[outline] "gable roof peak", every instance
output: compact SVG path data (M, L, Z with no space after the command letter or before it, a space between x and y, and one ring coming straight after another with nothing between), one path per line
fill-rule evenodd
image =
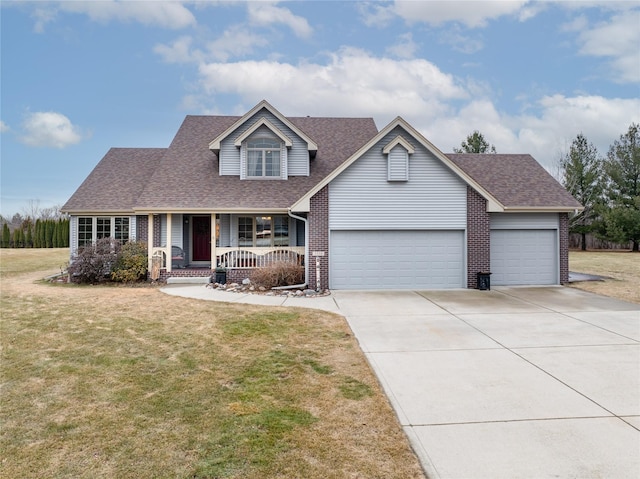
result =
M312 152L316 152L318 147L315 141L309 137L306 133L301 130L292 122L269 103L265 100L262 100L244 115L242 116L221 134L212 140L209 145L209 149L218 152L222 141L235 131L248 120L256 115L260 110L265 109L294 132L298 136L306 142L308 147L308 151Z

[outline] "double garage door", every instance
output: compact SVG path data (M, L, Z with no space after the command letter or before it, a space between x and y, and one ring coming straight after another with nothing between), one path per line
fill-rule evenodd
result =
M461 288L465 287L464 232L456 230L438 231L356 231L334 230L330 236L330 289L424 289Z
M490 235L491 243L490 251L491 259L491 285L543 285L558 284L558 263L557 234L555 230L513 229L515 230L504 229L502 230L492 230Z

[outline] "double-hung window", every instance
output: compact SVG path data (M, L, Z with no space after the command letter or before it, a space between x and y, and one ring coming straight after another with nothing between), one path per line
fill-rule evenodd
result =
M259 178L280 177L281 153L281 142L277 139L262 137L257 137L248 139L246 144L247 154L247 177L254 178Z

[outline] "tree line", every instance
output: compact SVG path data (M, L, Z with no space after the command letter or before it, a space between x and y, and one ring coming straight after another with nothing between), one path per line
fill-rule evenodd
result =
M56 220L50 219L44 220L38 219L34 222L29 219L24 221L21 226L11 230L8 223L4 222L2 228L1 248L58 248L69 247L69 230L70 220L67 218L61 218Z
M41 209L36 201L31 200L24 215L16 213L9 219L0 215L1 232L0 241L0 247L5 248L56 248L69 247L69 235L70 221L68 216L61 214L58 207Z
M580 132L573 141L568 152L560 157L561 180L563 185L583 206L584 210L570 216L570 232L581 235L581 248L586 251L586 235L591 234L601 239L617 243L632 243L632 251L638 252L640 244L640 125L632 123L627 131L611 144L606 156L602 156L594 145Z

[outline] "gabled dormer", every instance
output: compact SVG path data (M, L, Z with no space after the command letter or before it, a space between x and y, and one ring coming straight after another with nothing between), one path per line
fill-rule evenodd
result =
M404 182L409 180L409 155L415 154L415 150L411 144L405 139L402 136L398 135L383 148L383 154L387 155L388 175L387 180L391 182L397 181Z
M290 176L309 176L309 163L317 151L317 144L291 121L280 113L266 101L262 101L211 142L208 147L217 154L219 159L219 174L237 176L244 180L277 179L285 180Z

